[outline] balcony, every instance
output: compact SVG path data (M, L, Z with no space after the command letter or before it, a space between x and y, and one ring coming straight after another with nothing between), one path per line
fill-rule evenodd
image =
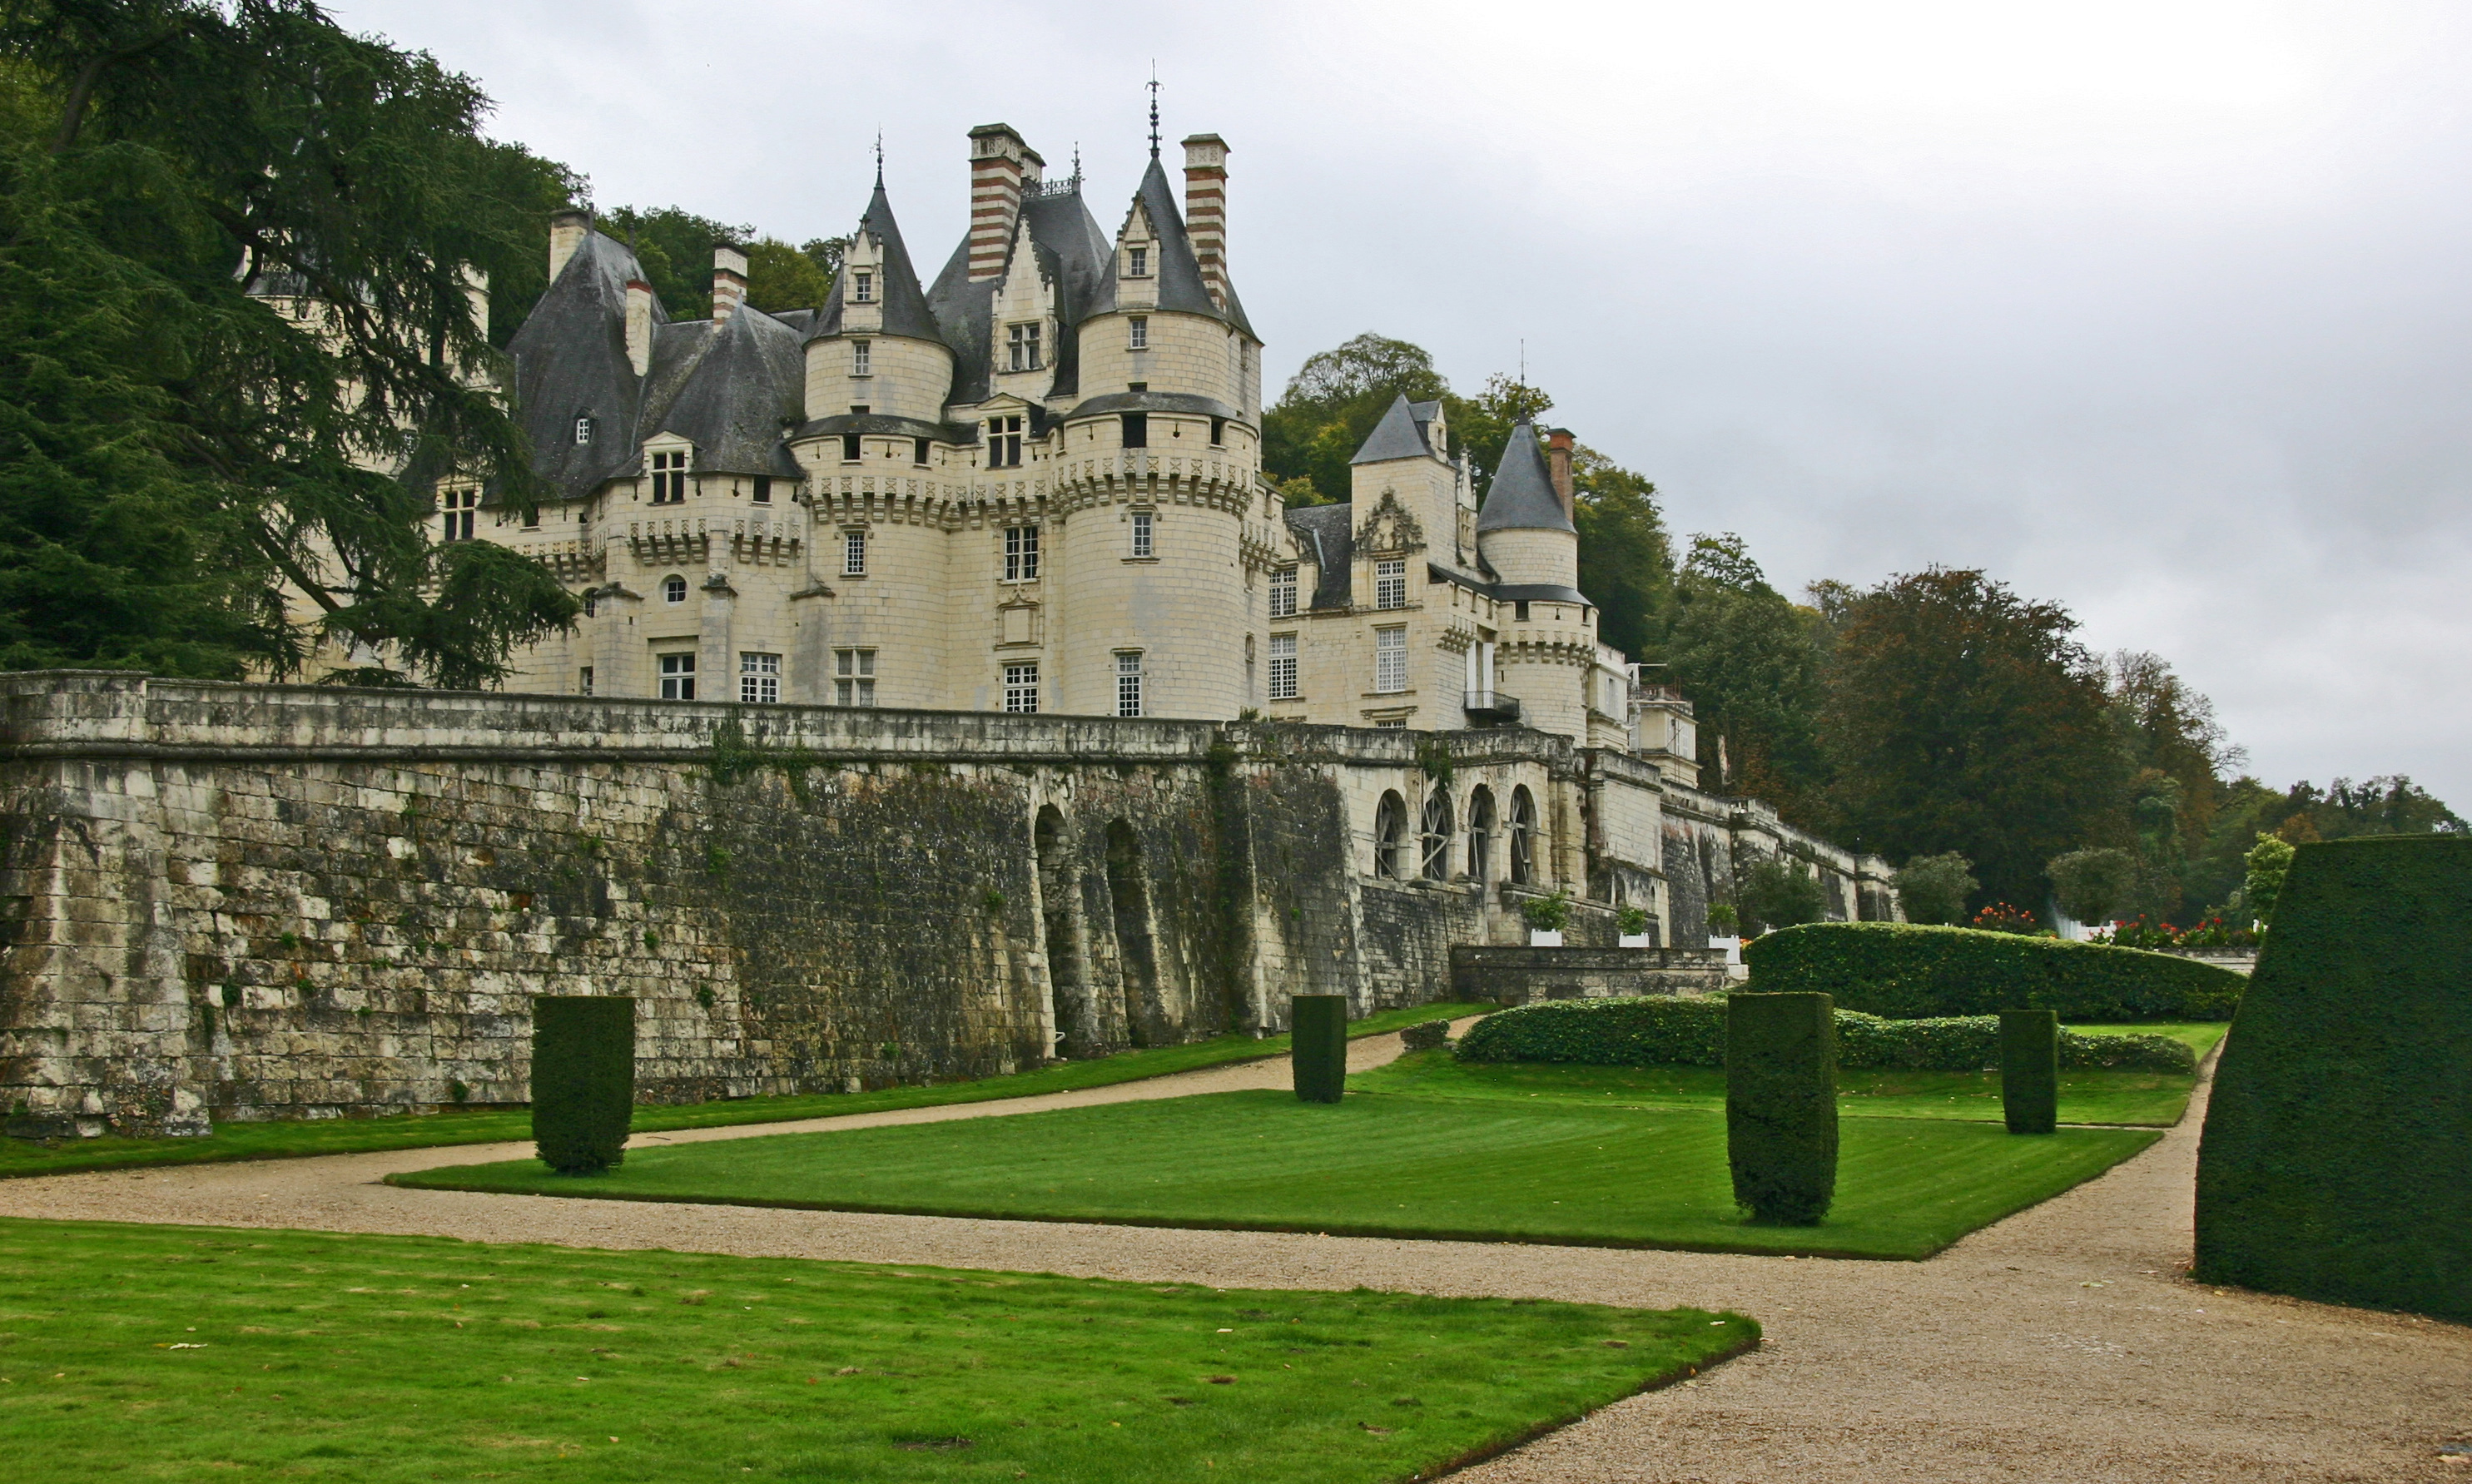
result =
M1518 722L1521 712L1520 703L1516 698L1496 690L1470 690L1463 693L1463 709L1472 721L1482 724L1509 724Z

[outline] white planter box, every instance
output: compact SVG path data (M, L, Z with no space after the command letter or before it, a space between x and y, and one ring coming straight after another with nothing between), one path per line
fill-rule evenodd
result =
M1619 938L1619 946L1625 948L1652 948L1655 946L1653 934L1621 934Z
M1742 962L1741 953L1741 939L1737 937L1720 937L1712 935L1708 940L1708 946L1712 949L1723 949L1725 955L1725 963L1729 966L1738 965Z
M1529 932L1529 946L1563 947L1563 932L1559 930L1547 930L1531 928Z

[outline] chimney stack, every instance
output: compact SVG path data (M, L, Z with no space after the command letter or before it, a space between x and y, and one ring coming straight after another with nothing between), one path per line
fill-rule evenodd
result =
M969 281L984 281L999 276L1018 220L1025 180L1035 184L1044 163L1010 125L993 124L971 130L971 211L967 275Z
M1224 263L1226 145L1217 134L1196 134L1181 141L1186 153L1184 203L1188 232L1204 284L1214 303L1224 310L1227 300Z
M1547 437L1550 479L1566 517L1575 518L1575 495L1573 478L1573 436L1567 429L1548 429Z
M712 319L717 326L727 323L747 298L749 262L745 251L733 243L716 244L713 256Z
M649 283L639 279L631 279L625 285L625 342L630 362L638 377L648 374L651 354L653 289Z
M554 214L551 220L548 270L550 283L555 283L565 266L592 230L594 218L589 209L568 209Z

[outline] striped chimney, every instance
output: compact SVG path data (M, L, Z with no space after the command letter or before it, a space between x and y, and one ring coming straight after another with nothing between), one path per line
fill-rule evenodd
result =
M725 323L747 298L749 261L745 251L735 244L725 242L715 246L712 285L712 319L716 324Z
M1573 468L1574 436L1568 429L1547 429L1547 439L1550 481L1566 517L1575 518L1575 492Z
M998 123L973 129L968 135L971 145L971 215L968 253L968 280L983 281L998 277L1019 216L1024 184L1037 184L1044 162L1009 125Z
M1225 267L1225 161L1229 147L1216 133L1192 135L1182 141L1186 154L1185 211L1189 237L1205 285L1214 303L1224 309L1227 301Z

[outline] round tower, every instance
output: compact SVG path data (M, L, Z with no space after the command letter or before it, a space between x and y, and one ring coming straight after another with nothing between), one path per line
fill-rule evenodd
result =
M1479 553L1497 577L1495 590L1500 636L1495 664L1501 691L1519 700L1524 725L1587 741L1588 687L1597 651L1594 606L1577 588L1578 539L1567 475L1558 478L1528 419L1516 423L1476 522ZM1559 468L1567 472L1565 435L1557 435Z

